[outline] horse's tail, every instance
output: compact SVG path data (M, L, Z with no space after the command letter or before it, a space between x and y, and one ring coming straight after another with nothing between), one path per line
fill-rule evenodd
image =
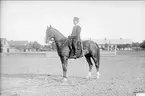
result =
M97 47L97 51L96 49L97 53L98 65L100 65L100 49L97 43L95 43Z

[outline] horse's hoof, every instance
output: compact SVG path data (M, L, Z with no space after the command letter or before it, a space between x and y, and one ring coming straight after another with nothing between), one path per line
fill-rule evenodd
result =
M67 78L63 78L63 82L67 82Z
M98 71L97 73L97 79L101 78L100 77L100 73Z
M90 76L86 76L86 79L90 79L92 77Z
M86 76L87 79L91 78L91 71L90 73L89 71L88 76Z

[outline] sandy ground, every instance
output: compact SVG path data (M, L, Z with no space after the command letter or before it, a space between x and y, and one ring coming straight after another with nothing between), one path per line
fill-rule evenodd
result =
M96 70L94 66L92 72L92 77L91 79L87 79L85 78L88 73L88 65L84 57L76 60L69 60L68 71L67 75L68 77L68 81L64 83L63 81L62 83L62 71L61 64L59 59L56 55L56 53L50 53L50 56L44 57L46 56L34 56L36 55L30 56L2 56L1 59L1 92L1 96L135 96L136 93L141 92L145 92L145 53L144 51L140 52L125 51L123 52L118 52L116 56L101 56L100 73L100 79L97 79L96 74Z

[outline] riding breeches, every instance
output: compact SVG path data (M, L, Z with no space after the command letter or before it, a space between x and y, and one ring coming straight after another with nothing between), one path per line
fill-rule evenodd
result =
M73 39L72 42L72 47L74 51L75 55L76 54L77 48L77 40Z

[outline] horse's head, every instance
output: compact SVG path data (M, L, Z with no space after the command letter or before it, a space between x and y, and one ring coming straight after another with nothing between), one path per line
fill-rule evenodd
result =
M66 37L60 33L57 29L53 28L50 24L50 27L47 27L45 41L45 43L49 43L49 41L58 41L66 39Z
M53 40L54 39L54 35L52 29L53 29L51 25L50 26L50 27L47 26L45 39L45 43L49 43L48 42Z

